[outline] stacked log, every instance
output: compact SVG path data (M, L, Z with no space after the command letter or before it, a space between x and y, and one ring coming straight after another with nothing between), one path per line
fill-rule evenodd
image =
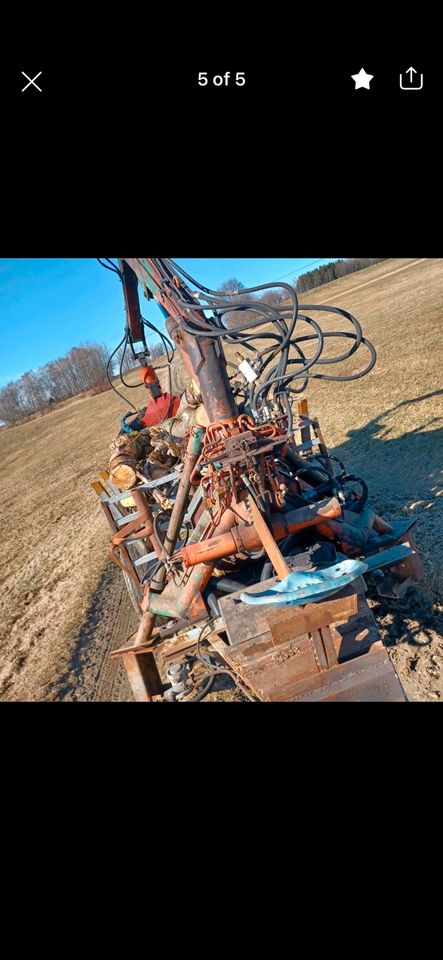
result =
M151 439L150 430L146 429L137 436L119 436L111 444L111 453L109 465L110 479L120 490L128 490L135 486L138 481L138 467L139 461L144 461L153 449Z
M137 484L137 458L135 446L122 438L114 441L109 464L110 480L114 484L122 491L131 489Z

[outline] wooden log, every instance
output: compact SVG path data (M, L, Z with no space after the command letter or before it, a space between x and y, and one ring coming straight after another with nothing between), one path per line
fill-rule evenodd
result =
M110 468L110 480L121 490L129 490L137 484L136 455L133 447L122 447L118 448L111 453L109 468Z

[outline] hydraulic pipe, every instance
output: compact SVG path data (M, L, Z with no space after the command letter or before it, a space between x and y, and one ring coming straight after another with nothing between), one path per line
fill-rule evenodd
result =
M185 567L189 567L202 563L208 564L224 557L239 553L247 553L262 547L262 540L254 525L241 524L233 527L230 531L181 549L177 555L184 563ZM326 521L341 515L341 506L336 498L330 498L292 511L284 515L278 514L272 515L270 519L273 539L278 541L297 531Z
M183 582L178 587L170 580L161 594L151 593L149 600L149 609L160 616L171 618L185 618L189 621L198 621L208 615L202 594L212 575L215 567L215 560L207 563L200 563L194 566ZM222 515L214 533L221 535L228 531L236 522L237 516L228 508Z
M193 427L189 436L185 458L176 499L172 510L166 535L160 557L165 560L170 557L174 550L186 510L191 482L191 476L200 454L204 432L201 428ZM157 573L153 578L150 585L151 590L157 591L162 589L166 575L166 566L162 564Z
M133 300L130 304L126 301L128 316L133 329L137 311L136 289L132 273L157 301L166 317L166 327L170 336L181 350L184 361L199 383L203 401L209 420L213 422L232 418L236 415L237 410L226 369L226 362L221 344L216 344L212 338L201 336L191 336L182 329L183 320L195 319L198 324L201 319L200 315L192 312L193 296L188 297L190 306L188 311L178 305L176 301L187 295L186 286L179 282L177 277L172 283L166 283L168 271L162 262L154 259L127 258L120 262L120 267L125 270Z
M143 613L141 618L135 638L133 642L133 646L140 646L146 644L150 640L154 626L155 620L155 616L149 611Z
M119 259L118 262L122 277L122 285L125 304L126 316L126 329L130 334L133 341L143 341L143 331L139 298L138 291L138 280L137 276L129 264L123 259Z

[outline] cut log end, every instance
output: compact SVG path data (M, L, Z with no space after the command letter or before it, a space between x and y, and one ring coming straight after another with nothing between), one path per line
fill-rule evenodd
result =
M137 475L135 470L126 464L120 464L112 468L110 476L111 482L116 485L119 489L123 491L131 489L137 484Z

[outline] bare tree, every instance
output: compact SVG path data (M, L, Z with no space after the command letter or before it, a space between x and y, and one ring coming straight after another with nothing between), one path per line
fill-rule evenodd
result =
M133 358L130 348L123 346L117 351L114 369L118 373L121 367L123 373L128 371L139 365L139 361Z
M17 421L21 415L20 392L19 381L11 382L3 387L0 391L0 418L8 424Z
M235 294L240 292L245 289L245 285L241 281L236 278L229 278L221 284L217 292L221 294Z
M226 302L234 307L240 302L249 301L253 304L255 298L251 295L242 295L242 291L246 289L244 284L235 277L227 280L222 283L217 292L223 295L227 294L230 295ZM223 315L223 322L229 328L235 329L239 325L243 326L258 315L252 310L248 310L242 309L234 309L229 311Z
M43 379L37 372L29 371L22 375L18 383L20 394L20 398L23 415L36 412L44 407L48 403L48 398Z
M18 380L7 385L0 392L0 418L8 423L16 421L43 408L52 402L66 399L77 394L94 388L105 380L108 358L108 350L104 344L86 343L79 347L74 347L63 357L57 358L36 371L28 371Z
M268 304L272 306L277 306L285 300L287 299L287 293L282 289L272 289L260 295L258 299L262 302Z
M158 342L149 347L152 360L153 359L157 359L163 357L165 353L165 349L163 344L160 342Z

